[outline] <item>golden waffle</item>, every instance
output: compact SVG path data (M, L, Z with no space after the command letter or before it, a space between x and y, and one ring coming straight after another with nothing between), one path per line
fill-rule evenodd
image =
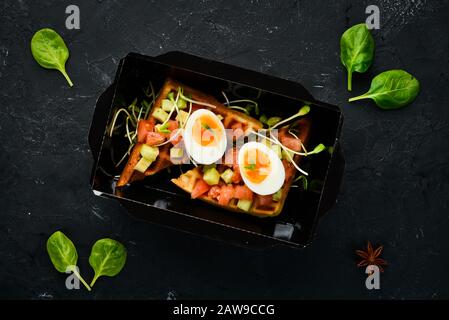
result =
M223 117L223 122L225 129L233 128L241 125L242 129L245 135L252 130L256 131L264 127L259 121L243 113L226 107L212 96L203 93L195 89L191 88L172 79L168 78L161 89L149 115L147 120L152 120L154 111L162 105L162 100L167 98L167 96L170 92L182 87L184 95L191 95L193 100L211 104L217 108L201 106L195 106L195 108L206 108ZM141 157L140 150L142 143L137 143L132 150L122 173L117 183L117 187L121 187L131 182L142 179L146 176L152 175L174 164L170 160L170 154L171 142L159 147L159 154L157 158L143 174L133 169Z
M213 205L233 211L246 213L262 217L276 216L281 213L283 207L294 178L295 174L292 174L289 179L285 181L282 191L282 195L279 201L275 202L273 201L269 206L260 204L260 198L254 195L254 200L252 206L249 211L244 211L237 207L238 199L232 199L227 206L222 206L214 199L205 195L201 196L198 198ZM191 194L198 179L202 178L202 171L201 167L197 167L186 172L179 177L171 180L176 185L187 192ZM304 145L306 145L309 137L311 123L308 119L302 119L297 121L296 125L299 131L297 135ZM301 157L300 155L295 155L293 160L298 164L299 164Z

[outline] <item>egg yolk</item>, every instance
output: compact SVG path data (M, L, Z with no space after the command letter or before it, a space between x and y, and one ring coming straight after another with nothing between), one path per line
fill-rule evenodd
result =
M218 141L220 141L221 137L221 131L216 119L215 119L209 115L202 115L194 122L192 130L192 135L196 142L202 146L208 146L208 147L217 145Z
M254 183L258 184L265 180L271 170L271 163L268 155L261 151L256 149L250 149L245 151L244 158L244 173L248 180Z

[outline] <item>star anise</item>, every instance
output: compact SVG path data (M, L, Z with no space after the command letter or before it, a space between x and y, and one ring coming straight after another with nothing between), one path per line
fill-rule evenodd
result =
M383 266L387 266L387 262L383 259L379 257L383 249L383 245L374 250L373 247L369 241L368 242L366 251L360 250L356 250L356 254L363 259L356 265L359 267L365 267L369 265L374 265L378 266L380 271L382 272L384 271Z

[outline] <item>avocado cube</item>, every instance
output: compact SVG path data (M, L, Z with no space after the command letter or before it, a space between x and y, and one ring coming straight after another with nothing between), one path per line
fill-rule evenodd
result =
M234 173L232 169L228 168L221 174L221 177L225 183L230 184L232 181L232 177Z
M245 211L249 211L252 205L252 200L250 200L240 199L237 204L237 207L242 210Z
M141 146L140 153L142 156L144 158L152 162L156 159L159 154L159 150L158 147L151 146L144 144Z
M189 115L188 112L187 112L180 110L180 111L176 117L176 120L182 124L185 124L187 121Z
M282 196L282 189L279 190L275 193L274 193L272 197L273 201L280 201L280 200Z
M147 159L143 157L138 161L138 162L134 168L134 170L136 170L142 173L146 173L145 172L149 167L153 161Z
M202 172L204 173L208 170L212 168L216 168L216 164L214 162L213 164L205 165L202 167Z
M163 110L167 112L171 112L174 106L172 101L171 101L167 99L163 99L162 102L161 107Z
M178 148L174 147L170 149L170 158L173 159L179 159L183 157L183 150L182 148Z
M219 183L220 175L216 168L210 168L204 172L203 179L207 184L211 185L215 185Z
M177 104L178 108L182 110L183 109L187 108L187 104L186 100L182 99L183 98L178 98Z
M166 112L161 108L158 108L154 110L153 114L152 114L154 118L155 118L159 121L163 123L164 122L168 119L168 113Z

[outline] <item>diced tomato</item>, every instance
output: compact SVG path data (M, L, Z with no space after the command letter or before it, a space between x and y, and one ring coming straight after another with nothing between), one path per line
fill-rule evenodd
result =
M239 183L243 180L242 179L240 172L238 168L238 165L237 167L237 171L234 167L234 172L232 177L231 178L232 183L238 184Z
M208 196L214 199L216 199L220 196L221 188L219 185L215 185L211 187L208 193Z
M191 198L195 199L209 191L209 190L211 187L211 186L207 184L204 180L200 178L200 179L197 180L195 185L193 189L191 194Z
M172 135L172 133L178 129L178 122L175 120L169 120L168 122L167 120L167 125L166 129L170 131L169 133L164 133L158 132L166 138L169 139Z
M165 137L161 134L156 132L148 132L147 134L145 143L151 146L159 144L165 141Z
M232 166L233 172L234 172L232 178L231 176L231 181L236 184L240 183L242 180L242 179L238 163L237 164L237 160L236 159Z
M175 120L170 120L167 122L168 126L168 130L173 131L179 127L178 124L179 123Z
M138 126L137 130L138 134L138 142L143 143L146 141L147 135L148 132L152 132L154 129L155 124L155 120L152 118L149 120L141 120L138 122Z
M225 185L221 187L221 191L219 196L218 199L219 204L224 206L228 205L234 196L234 187L231 185Z
M284 164L285 174L285 181L287 181L293 176L295 172L295 168L294 167L291 163L286 160L282 160L283 166Z
M262 206L270 206L272 203L273 202L272 195L257 195L259 205Z
M178 130L180 129L176 129L172 131L171 130L170 136L170 140L173 145L177 145L182 139L182 133L178 133ZM173 137L176 135L176 136L174 139Z
M236 187L235 185L235 190L234 197L238 199L251 200L253 199L253 193L247 186L243 185L237 185Z
M296 151L300 151L301 149L301 141L290 134L288 133L287 128L282 128L279 132L279 139L282 144L286 147L292 150Z

